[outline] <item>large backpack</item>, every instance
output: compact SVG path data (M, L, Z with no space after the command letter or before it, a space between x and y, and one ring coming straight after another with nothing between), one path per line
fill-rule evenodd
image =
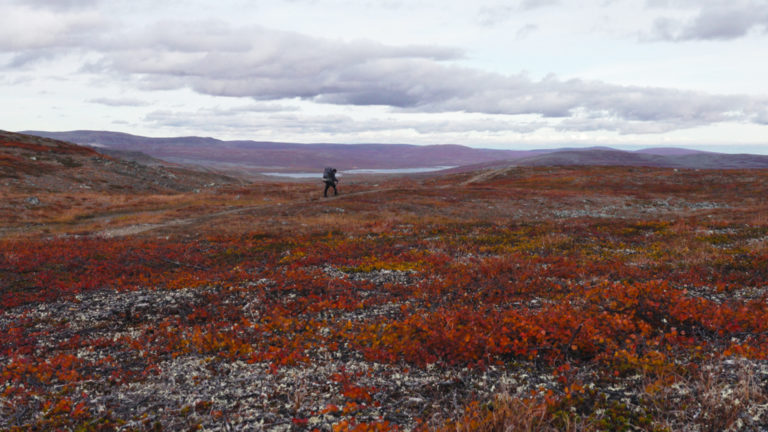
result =
M324 169L323 178L325 180L332 180L334 176L332 167L327 167Z

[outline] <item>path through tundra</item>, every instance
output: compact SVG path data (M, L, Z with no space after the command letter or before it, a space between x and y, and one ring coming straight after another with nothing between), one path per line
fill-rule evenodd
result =
M229 208L229 209L199 216L175 219L155 224L142 224L132 225L109 229L98 232L96 236L107 238L112 238L138 234L158 229L173 227L184 225L199 224L214 219L235 214L265 212L285 205L287 209L291 206L304 205L312 203L321 204L320 199L324 202L332 202L336 201L368 194L389 192L394 189L378 189L361 191L321 198L306 198L290 201L286 203Z

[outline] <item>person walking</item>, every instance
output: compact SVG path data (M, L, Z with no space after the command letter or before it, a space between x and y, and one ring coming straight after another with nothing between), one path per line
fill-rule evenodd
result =
M338 195L336 185L339 181L336 176L337 169L328 167L324 169L323 180L325 184L324 197L327 197L328 190L332 187L334 191L334 195Z

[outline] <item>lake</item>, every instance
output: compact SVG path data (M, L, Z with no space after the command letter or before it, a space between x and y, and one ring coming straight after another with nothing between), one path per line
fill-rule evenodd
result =
M432 172L454 168L457 166L438 166L434 167L401 168L397 169L357 169L340 171L336 174L340 177L346 174L406 174ZM311 173L305 172L282 173L274 172L264 172L263 175L282 177L299 178L322 178L322 172L315 172Z

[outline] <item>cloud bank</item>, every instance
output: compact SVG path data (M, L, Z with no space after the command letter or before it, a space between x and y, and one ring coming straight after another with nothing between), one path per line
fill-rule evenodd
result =
M246 99L255 103L237 111L195 111L165 108L143 113L145 122L173 127L185 124L184 115L218 122L226 127L268 126L269 120L285 128L298 127L321 131L409 129L424 133L466 131L526 133L543 129L580 132L607 131L622 134L656 134L725 122L761 125L768 122L768 95L718 94L648 85L620 85L598 80L563 78L553 75L535 79L522 72L515 74L493 72L471 65L471 53L455 47L430 44L386 44L370 40L322 37L254 25L236 25L224 20L152 20L128 23L106 13L106 0L35 0L11 2L12 6L0 6L0 70L24 70L60 57L77 64L77 73L118 83L128 91L135 88L144 92L187 90L199 95ZM654 13L647 39L660 42L732 40L768 30L768 4L762 1L734 0L637 0L642 7ZM560 0L520 0L483 3L474 10L491 28L515 14L530 17L566 6ZM386 107L393 116L360 121L350 116L305 114L290 106L290 100L345 107ZM104 96L84 101L110 107L151 107L150 98ZM445 114L466 113L477 115L461 121L435 122L403 119L409 113ZM535 21L516 27L518 44L529 35L546 30L546 26Z
M741 0L723 1L703 1L699 2L651 0L647 3L651 7L677 7L696 11L694 17L687 19L678 19L662 17L656 19L651 34L652 39L667 41L678 41L731 40L744 37L751 32L768 33L768 3L761 1L745 1Z
M338 41L261 28L231 28L221 23L209 22L188 23L174 22L150 27L136 37L121 37L94 47L104 56L90 67L92 71L135 78L145 89L167 89L188 88L202 94L261 100L301 99L324 104L361 106L381 105L404 111L436 112L459 112L512 115L533 114L548 118L569 118L576 122L590 121L593 127L627 133L665 131L724 121L758 122L768 101L764 98L741 95L719 95L654 87L622 86L596 81L574 79L564 80L554 76L535 81L523 75L505 75L459 66L463 53L451 48L416 46L390 46L368 41ZM661 128L657 125L644 127L637 122L664 123Z

